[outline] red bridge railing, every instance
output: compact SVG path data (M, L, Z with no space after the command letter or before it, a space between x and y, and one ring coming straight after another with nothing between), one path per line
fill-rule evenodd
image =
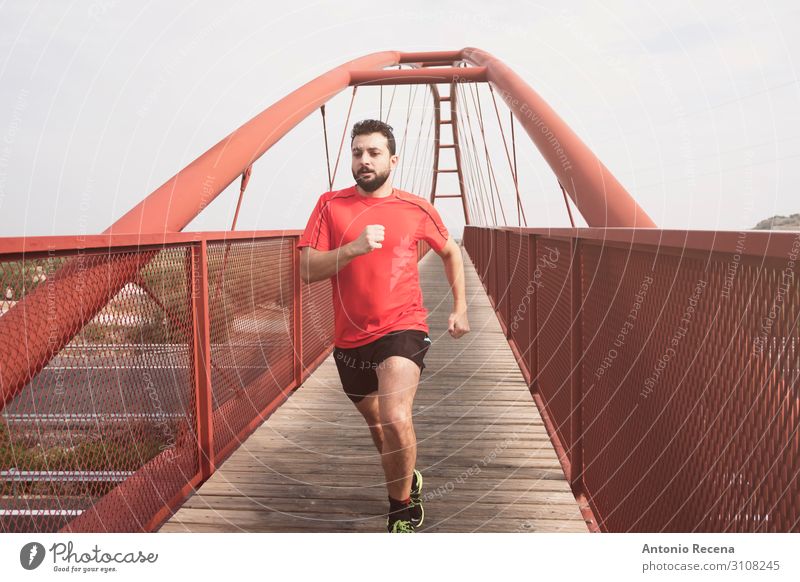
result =
M330 280L303 285L299 277L298 230L284 231L0 239L0 318L26 306L26 294L46 292L47 318L55 334L64 318L82 310L98 311L86 324L69 332L73 338L48 361L30 362L24 346L31 336L51 333L45 329L14 328L17 349L0 355L0 365L34 369L26 385L7 402L0 418L0 531L154 531L267 418L303 383L333 348L333 317ZM102 309L83 303L81 289L101 279L110 291ZM419 257L428 249L422 244Z
M719 232L642 229L550 229L488 228L467 226L463 239L528 383L576 496L588 503L602 531L748 531L791 532L800 530L800 355L798 348L800 305L800 232Z

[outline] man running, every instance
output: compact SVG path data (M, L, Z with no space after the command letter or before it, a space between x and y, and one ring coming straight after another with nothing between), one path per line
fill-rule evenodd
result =
M417 242L424 239L442 259L455 302L449 318L448 331L456 339L469 332L462 257L458 244L451 238L434 206L420 197L392 187L391 174L399 161L391 126L374 119L355 123L351 136L352 172L356 184L343 190L327 192L321 195L297 244L301 252L301 277L306 283L332 277L335 326L334 355L343 389L367 422L385 472L389 501L387 530L392 533L413 533L425 518L421 501L422 475L416 468L416 440L412 420L412 405L430 341L417 268Z

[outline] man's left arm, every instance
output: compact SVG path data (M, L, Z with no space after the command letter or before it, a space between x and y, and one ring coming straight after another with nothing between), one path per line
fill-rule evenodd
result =
M453 295L453 308L448 321L448 330L451 336L457 339L469 332L470 330L467 314L467 306L465 292L465 277L461 249L452 237L449 237L443 248L437 252L444 264L445 270Z

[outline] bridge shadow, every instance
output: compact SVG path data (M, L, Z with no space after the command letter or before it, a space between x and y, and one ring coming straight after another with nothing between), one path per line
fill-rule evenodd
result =
M459 340L451 339L446 328L452 300L441 260L431 251L418 263L433 343L428 353L414 407L414 422L418 443L417 467L424 473L425 521L419 532L587 532L587 527L559 463L540 416L468 255L463 251L472 332ZM366 424L342 391L334 360L330 355L308 380L276 411L159 530L165 532L384 532L387 504L384 474Z

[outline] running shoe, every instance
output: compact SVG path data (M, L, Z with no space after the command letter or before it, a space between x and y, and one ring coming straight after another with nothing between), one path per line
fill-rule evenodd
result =
M409 510L410 521L415 528L420 527L424 520L424 511L421 494L423 483L423 478L421 473L415 468L412 479L412 485L410 494L411 502Z
M387 520L387 531L390 533L415 533L415 528L411 521L407 519L401 519L393 520L389 517Z

